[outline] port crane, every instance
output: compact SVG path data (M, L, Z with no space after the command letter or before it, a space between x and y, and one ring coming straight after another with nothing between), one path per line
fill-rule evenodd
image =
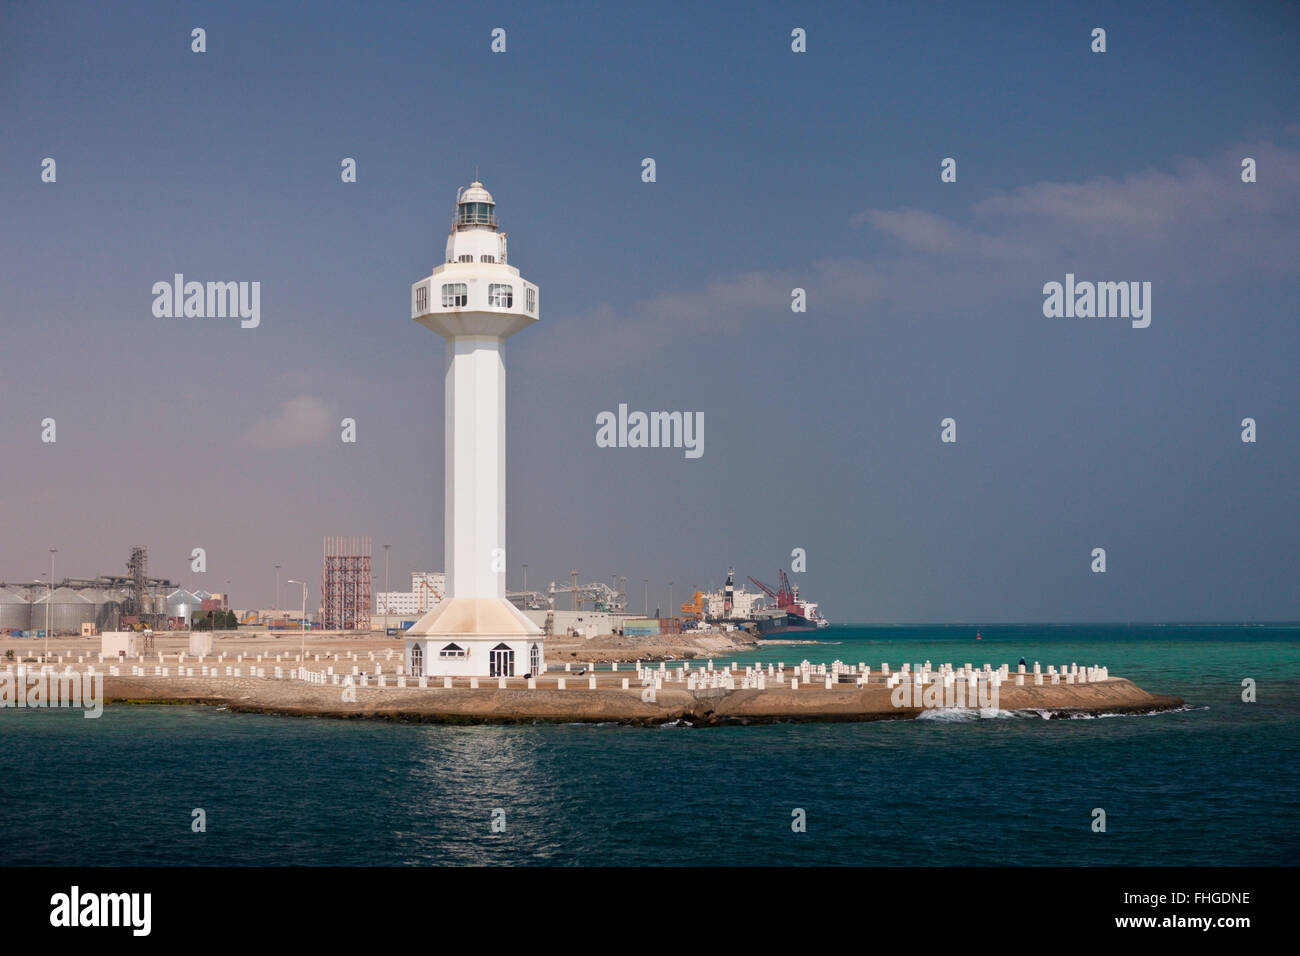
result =
M769 585L751 576L747 578L756 586L776 602L777 607L785 609L795 605L797 601L797 591L790 583L784 569L778 569L779 579L779 589L775 589Z
M552 607L555 607L555 595L566 593L570 594L570 610L579 610L583 608L584 600L589 600L594 611L622 611L626 609L626 592L615 588L603 582L595 582L587 584L578 584L578 571L574 570L571 573L571 583L567 586L560 586L552 581L546 593L550 596Z

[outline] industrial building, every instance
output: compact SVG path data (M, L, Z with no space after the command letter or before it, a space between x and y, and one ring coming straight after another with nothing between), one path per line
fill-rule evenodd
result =
M375 616L398 617L408 615L421 615L429 610L446 596L446 573L438 571L411 572L411 591L378 592L376 596Z
M149 577L147 549L141 545L130 548L126 575L112 574L89 578L68 578L52 583L46 581L0 582L0 633L23 636L44 636L47 624L52 635L81 634L83 625L92 625L94 630L115 630L121 627L147 627L158 630L189 627L190 604L212 597L205 592L181 592L169 579Z

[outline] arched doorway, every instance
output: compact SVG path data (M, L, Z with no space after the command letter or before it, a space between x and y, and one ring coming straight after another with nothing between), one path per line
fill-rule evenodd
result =
M504 643L500 643L490 651L490 677L514 677L514 650Z

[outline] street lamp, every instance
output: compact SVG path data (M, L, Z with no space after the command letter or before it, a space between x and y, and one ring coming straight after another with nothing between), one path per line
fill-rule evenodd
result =
M301 633L301 646L300 653L301 665L300 670L305 668L305 612L307 593L307 583L290 579L286 582L290 584L296 583L300 584L302 588L302 613L300 633Z
M384 595L384 626L385 638L388 634L389 594L389 555L391 544L384 544L385 558L385 575L384 580L385 584Z
M51 622L50 618L52 601L54 570L54 556L57 552L56 548L49 549L50 556L50 575L48 584L46 618L45 640L44 651L44 660L48 661L48 648Z
M673 606L672 595L673 581L668 581L668 606L669 616L672 617L674 612L672 610Z
M527 562L522 564L523 574L523 579L524 605L526 610L529 607L530 603L527 591L527 570L528 566Z
M644 587L645 616L648 619L648 579L643 579Z
M280 590L280 578L279 574L281 565L276 563L275 567L276 575L275 600L274 607L277 611L279 610Z

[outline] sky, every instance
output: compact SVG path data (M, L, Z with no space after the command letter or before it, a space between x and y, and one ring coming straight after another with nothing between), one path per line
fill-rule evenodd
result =
M391 588L443 563L443 342L409 318L409 288L441 261L456 191L478 175L494 195L513 265L540 288L541 322L508 341L508 587L530 586L627 576L632 609L666 607L723 582L728 568L771 582L802 548L807 569L792 578L833 622L1260 621L1300 619L1300 280L1300 7L1292 3L563 4L183 3L118 5L11 2L0 8L0 311L5 347L0 386L0 580L33 580L58 548L56 577L123 573L130 546L147 545L152 574L262 608L275 602L275 574L309 581L309 608L318 603L324 535L370 535L379 590L389 543ZM260 320L155 317L153 285L178 273L193 281L260 281ZM596 446L596 416L619 408L703 414L705 452ZM1045 283L1150 282L1151 322L1044 316ZM956 182L941 182L941 161L956 159ZM942 419L956 421L956 442L941 442ZM193 28L205 29L206 52L191 52ZM356 183L341 181L343 159L356 160ZM356 442L341 441L343 418L356 420ZM1241 181L1244 157L1256 160L1256 182ZM1106 30L1106 52L1091 52L1095 27ZM191 551L202 547L207 571L190 570ZM806 31L806 53L791 50L793 29ZM805 289L806 312L792 311L792 289Z

